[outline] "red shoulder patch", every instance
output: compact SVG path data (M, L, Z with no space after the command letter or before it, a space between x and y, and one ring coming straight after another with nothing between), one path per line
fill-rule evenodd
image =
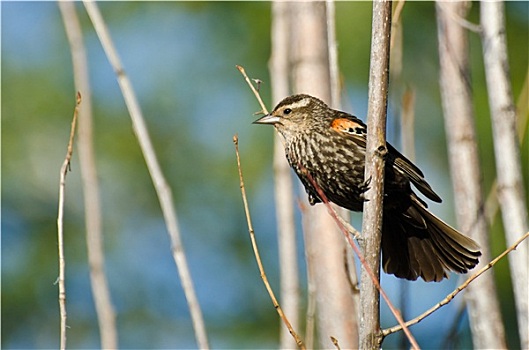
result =
M350 134L355 135L366 135L366 130L365 126L360 123L350 119L344 118L338 118L333 120L330 127L336 131Z

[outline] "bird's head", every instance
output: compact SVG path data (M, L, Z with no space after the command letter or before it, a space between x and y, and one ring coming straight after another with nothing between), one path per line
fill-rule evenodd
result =
M315 127L325 124L325 118L328 114L329 108L324 102L317 98L304 94L300 94L290 96L284 99L276 106L272 112L253 122L256 124L265 124L274 125L287 142L291 138L305 132L313 131Z

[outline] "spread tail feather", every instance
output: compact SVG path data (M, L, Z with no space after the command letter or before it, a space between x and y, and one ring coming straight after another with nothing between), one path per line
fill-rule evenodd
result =
M383 266L385 272L409 280L416 280L419 276L428 282L433 281L438 282L447 277L447 271L453 271L459 273L465 273L478 264L478 259L481 254L477 243L459 232L428 211L413 194L410 207L404 213L396 211L385 211L382 231L382 244Z

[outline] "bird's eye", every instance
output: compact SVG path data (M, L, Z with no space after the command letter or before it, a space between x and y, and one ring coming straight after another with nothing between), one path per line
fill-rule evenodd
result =
M283 112L285 115L289 114L293 111L289 108L286 108Z

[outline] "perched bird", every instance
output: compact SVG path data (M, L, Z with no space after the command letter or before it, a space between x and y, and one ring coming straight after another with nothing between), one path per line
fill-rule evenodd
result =
M370 186L364 179L364 172L366 148L366 125L359 119L352 115L332 109L319 99L305 94L289 96L281 101L272 112L253 123L274 125L282 137L287 159L306 189L311 206L322 201L312 182L317 184L329 201L352 211L363 211L364 194ZM426 203L417 196L411 188L411 183L426 197L436 202L442 201L425 180L422 171L387 142L388 153L385 161L384 204L382 235L382 264L385 272L409 280L415 280L419 277L426 281L440 281L447 276L448 271L465 273L477 265L480 253L478 244L444 222L426 209Z

